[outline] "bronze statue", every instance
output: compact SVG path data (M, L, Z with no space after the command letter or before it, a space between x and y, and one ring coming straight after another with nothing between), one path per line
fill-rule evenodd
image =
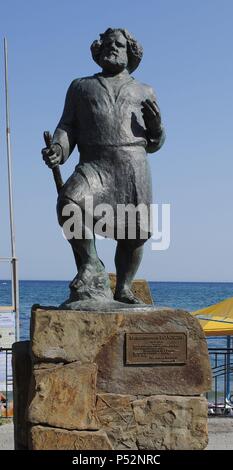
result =
M66 206L74 210L78 207L85 212L84 200L88 197L93 198L94 206L105 203L111 204L115 217L117 205L121 204L138 206L140 204L151 205L151 184L147 153L156 152L164 143L164 134L159 110L152 87L140 83L130 75L138 66L142 57L142 48L127 30L109 28L91 46L92 58L102 68L101 72L89 77L74 79L68 90L63 113L53 136L52 141L42 152L45 163L51 168L65 163L77 145L80 155L80 160L73 173L59 191L57 206L58 219L61 226L67 221ZM103 264L97 256L94 232L87 226L82 227L85 236L81 239L73 238L69 240L73 250L78 272L70 286L71 294L67 306L73 309L76 301L94 300L111 301L112 295L109 285L109 280ZM151 236L150 229L143 236L132 239L126 234L125 239L118 239L116 227L117 221L114 217L114 237L117 241L115 260L117 279L114 300L130 304L138 304L139 300L132 293L131 284L141 261L144 243Z

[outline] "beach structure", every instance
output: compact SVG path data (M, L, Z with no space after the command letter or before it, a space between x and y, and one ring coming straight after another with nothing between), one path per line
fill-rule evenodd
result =
M231 335L233 335L233 297L231 297L222 301L218 303L196 311L191 313L197 317L203 328L206 336L226 336L230 338Z
M211 395L213 399L209 404L209 408L215 413L220 412L233 415L233 347L232 343L233 327L233 297L224 300L218 303L196 311L192 313L199 321L207 337L222 337L226 339L226 346L218 349L209 347L209 353L211 358L211 362L213 377L213 390L214 394Z

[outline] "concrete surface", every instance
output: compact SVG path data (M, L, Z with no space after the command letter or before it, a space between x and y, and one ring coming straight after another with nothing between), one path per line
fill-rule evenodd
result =
M13 423L8 423L10 424L1 425L0 428L0 450L10 450L14 449Z
M226 418L218 417L212 417L208 419L209 444L206 449L209 450L233 450L233 417Z

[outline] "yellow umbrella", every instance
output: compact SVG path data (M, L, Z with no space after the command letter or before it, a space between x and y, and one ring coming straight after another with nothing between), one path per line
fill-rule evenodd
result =
M206 336L218 336L233 335L233 297L223 300L217 304L212 305L206 308L192 312L193 315L197 317L201 325L204 330Z

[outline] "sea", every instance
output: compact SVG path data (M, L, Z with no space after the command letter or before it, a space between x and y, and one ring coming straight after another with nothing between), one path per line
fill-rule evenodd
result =
M219 302L225 299L233 296L233 283L215 282L149 282L152 295L156 306L164 306L183 309L191 312ZM69 281L23 280L20 283L20 339L25 340L29 339L29 329L31 310L32 304L39 304L43 306L57 306L69 296ZM0 305L10 305L11 299L11 281L7 280L0 280ZM226 338L217 337L208 339L208 343L209 347L226 347Z

